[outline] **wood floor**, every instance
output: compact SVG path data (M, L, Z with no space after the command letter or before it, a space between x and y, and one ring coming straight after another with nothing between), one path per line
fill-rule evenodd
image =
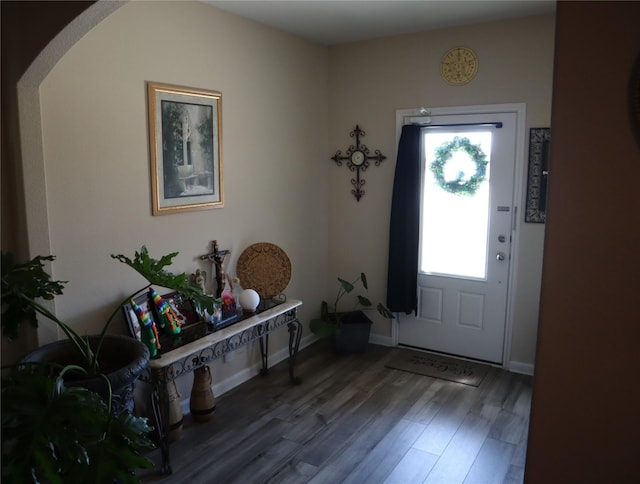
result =
M211 422L195 423L186 415L182 438L171 445L173 474L169 476L145 475L142 482L227 484L232 483L466 483L522 483L531 395L531 377L492 368L478 388L387 368L384 364L397 349L371 345L365 354L342 356L332 355L324 340L300 351L296 373L304 380L297 387L289 383L286 361L273 367L267 377L258 376L217 399L217 412ZM156 462L161 459L157 450L148 455Z

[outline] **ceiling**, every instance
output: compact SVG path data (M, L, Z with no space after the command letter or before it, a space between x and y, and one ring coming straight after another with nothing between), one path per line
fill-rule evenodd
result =
M324 45L331 45L429 30L537 15L549 14L555 11L555 0L202 0L206 3L229 12L290 33Z

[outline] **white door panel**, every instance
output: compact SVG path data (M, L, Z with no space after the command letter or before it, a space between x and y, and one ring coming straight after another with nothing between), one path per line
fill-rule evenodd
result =
M418 281L418 315L400 315L398 338L399 344L498 363L502 362L506 317L507 298L512 232L517 114L512 112L468 115L431 116L431 125L459 125L424 129L425 150L423 165L423 204L421 228L421 250ZM488 158L487 181L472 195L450 194L435 184L430 164L435 157L435 149L447 136L465 138L474 146L481 146ZM476 168L472 164L472 171L458 172L467 178Z

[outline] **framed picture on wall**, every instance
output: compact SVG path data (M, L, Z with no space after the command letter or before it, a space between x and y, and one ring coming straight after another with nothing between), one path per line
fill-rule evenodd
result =
M188 211L218 208L223 207L223 185L221 151L222 97L220 92L151 82L147 82L149 139L150 151L152 197L152 215L160 215Z

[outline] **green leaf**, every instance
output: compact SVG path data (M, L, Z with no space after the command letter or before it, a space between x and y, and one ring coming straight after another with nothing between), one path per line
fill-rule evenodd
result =
M363 296L359 295L357 296L359 304L365 307L369 307L373 305L372 304L370 300Z
M146 246L142 246L139 252L135 252L133 260L121 254L117 255L111 255L112 258L116 259L132 268L142 275L149 283L165 287L170 287L163 285L166 283L179 284L183 283L183 275L176 276L164 270L164 267L171 264L172 260L178 253L176 252L163 256L159 261L150 257Z
M131 473L130 469L145 468L153 467L153 463L140 455L137 449L154 447L146 434L152 430L145 418L135 417L125 412L109 420L104 438L92 459L90 466L95 477L95 482L107 482L119 479L123 482L138 482Z
M111 257L131 267L146 279L150 285L154 285L167 288L180 293L192 301L197 311L201 313L205 310L211 314L214 314L214 308L215 298L204 294L201 287L189 281L185 273L175 274L163 269L172 263L174 257L178 255L178 252L174 252L167 255L163 256L158 260L154 259L150 256L146 247L142 246L139 252L136 251L133 260L121 254L117 255L111 255Z
M364 272L362 272L360 276L360 279L365 290L368 290L368 287L367 280L366 276Z
M1 287L1 301L2 305L1 322L3 335L11 339L16 339L19 325L27 321L33 328L38 328L37 314L34 307L35 299L41 298L49 300L62 293L67 281L54 281L49 274L44 271L44 262L54 260L55 256L36 256L31 260L21 264L17 264L12 253L2 252L1 267L2 280Z
M354 285L351 283L347 281L340 278L338 278L338 280L340 283L342 287L345 292L349 293L354 290Z
M321 338L325 338L330 337L336 334L336 324L326 320L322 319L312 319L310 322L310 329L312 333Z
M338 306L339 302L345 294L353 291L356 283L360 282L364 289L368 291L368 281L364 272L361 272L359 278L357 278L351 283L341 278L338 278L340 285L333 310L335 314L340 313ZM361 295L357 295L357 303L354 310L359 308L365 310L373 309L373 304L368 297ZM389 309L382 303L378 303L376 308L381 315L386 318L392 319L393 315ZM322 319L327 319L326 314L322 311Z
M384 317L388 319L393 319L394 315L393 314L384 304L380 303L378 303L377 308L378 312Z
M61 377L48 376L43 367L30 365L27 369L15 372L2 381L2 434L3 468L11 468L11 482L112 482L117 478L131 477L131 470L150 466L148 462L137 454L138 449L151 445L146 434L152 429L146 424L146 420L125 413L114 418L100 396L84 388L63 386Z

